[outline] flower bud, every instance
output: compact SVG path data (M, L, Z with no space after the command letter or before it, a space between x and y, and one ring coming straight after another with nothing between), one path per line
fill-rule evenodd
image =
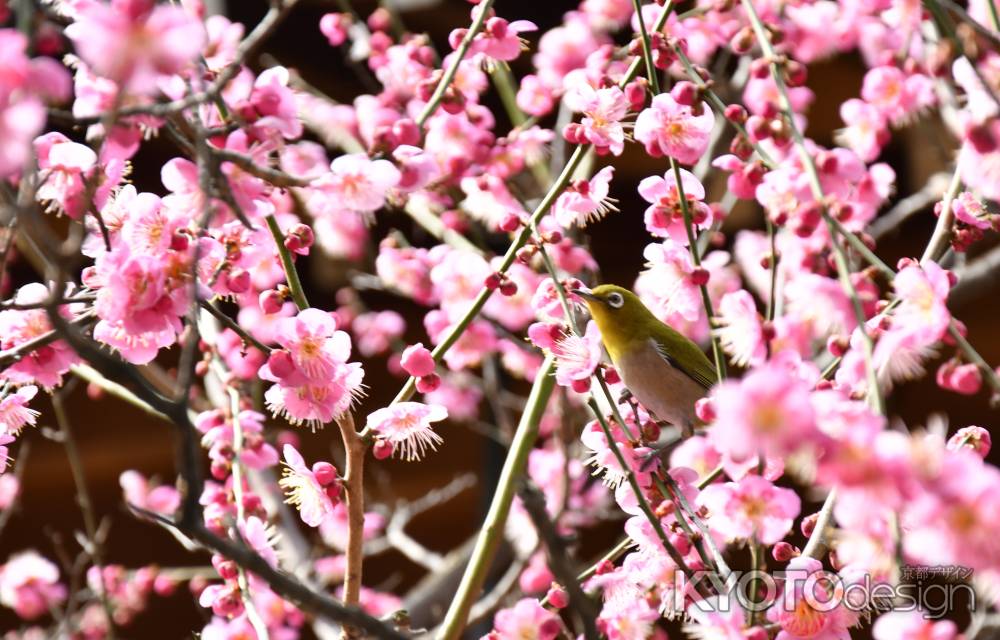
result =
M267 364L272 374L281 379L286 378L297 369L291 355L287 350L281 349L276 349L271 352L268 358Z
M219 554L213 554L211 561L213 566L221 577L225 580L231 580L236 578L238 574L238 568L235 562L227 559L223 556Z
M562 133L566 141L572 144L580 144L585 142L584 132L582 127L579 123L570 123L565 126Z
M276 289L270 289L261 292L258 298L258 302L261 310L264 314L269 315L279 312L283 306L283 297Z
M970 449L984 459L991 449L991 437L989 431L981 427L975 426L969 426L961 429L954 434L947 442L947 448L951 450L958 450L964 448Z
M240 268L233 268L226 275L226 284L229 290L237 294L245 292L249 290L251 283L250 273L245 270Z
M769 636L768 632L762 626L754 626L747 630L744 636L744 640L768 640Z
M694 268L689 277L691 282L696 286L704 286L709 282L710 276L710 272L703 267L698 267Z
M849 344L847 337L840 335L831 335L827 341L827 350L835 357L842 357L847 351Z
M749 52L752 48L754 44L754 38L752 30L748 27L744 27L734 35L730 41L729 45L733 52L738 55L743 55Z
M178 586L178 582L172 578L164 575L157 575L154 580L153 585L153 592L157 595L163 597L167 597L173 594Z
M320 485L325 486L329 485L337 480L337 469L331 463L324 461L318 461L312 465L312 471Z
M641 437L644 442L651 443L657 442L661 435L661 428L655 421L647 421L642 426L641 433Z
M819 517L819 513L814 513L802 519L800 526L802 534L808 538L813 534L816 525Z
M190 244L190 237L187 233L183 233L178 230L173 233L171 239L170 250L182 252L187 250Z
M670 92L671 95L677 103L686 106L690 106L694 105L698 98L699 90L696 85L689 81L680 81L674 85Z
M747 131L750 137L753 142L759 142L771 137L771 129L768 121L760 115L753 115L748 118L746 124Z
M792 88L804 86L807 78L807 67L799 62L794 60L789 60L785 66L784 72L787 85Z
M558 609L564 609L569 603L568 593L562 587L555 583L553 583L546 595L549 604Z
M416 388L419 393L428 393L434 391L440 387L441 383L441 378L435 373L431 373L431 374L424 376L418 378L416 382Z
M431 352L422 345L422 343L418 343L408 347L404 350L400 361L400 365L407 374L416 377L421 377L428 376L434 373L436 365Z
M630 111L641 111L645 105L647 93L646 80L641 78L627 84L624 90L625 97L629 104Z
M286 236L284 244L289 250L302 255L307 255L309 249L314 242L314 233L310 226L302 223L298 223L291 228Z
M379 7L368 16L367 25L371 31L389 31L391 24L391 15L385 8Z
M611 366L609 366L604 369L604 379L609 385L613 385L621 382L620 374L618 373L617 369Z
M572 389L576 392L581 394L586 393L590 390L590 380L588 377L587 379L577 380L573 380L571 384Z
M725 109L724 114L727 120L738 124L742 124L747 121L748 115L746 110L742 105L736 104L729 104Z
M347 40L348 34L348 28L351 22L351 15L342 13L328 13L321 17L319 25L320 30L327 38L331 46L339 46Z
M518 290L518 285L512 280L508 279L504 279L500 284L499 289L501 294L508 297L512 296L516 294Z
M509 232L515 232L521 227L522 223L520 216L515 212L507 212L501 221L498 226L500 231Z
M784 541L779 541L772 549L772 557L778 562L787 562L793 558L800 555L800 550L789 543Z
M501 274L494 272L487 276L484 281L484 285L487 289L494 290L498 288L501 284L502 278Z
M372 448L374 457L378 460L383 460L392 456L394 449L394 445L390 442L381 438L375 442Z
M697 401L695 405L695 412L698 419L705 423L711 423L716 419L717 413L713 401L708 398L702 398Z
M392 123L392 131L397 140L400 145L416 146L420 141L421 133L419 128L413 120L409 118L402 118Z

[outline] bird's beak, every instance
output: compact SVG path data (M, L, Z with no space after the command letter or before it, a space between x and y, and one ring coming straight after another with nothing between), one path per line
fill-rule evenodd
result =
M571 289L570 292L587 300L597 302L601 300L591 292L580 289Z

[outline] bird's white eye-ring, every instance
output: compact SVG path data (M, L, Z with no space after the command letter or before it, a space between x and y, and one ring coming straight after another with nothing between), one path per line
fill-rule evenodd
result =
M618 309L622 307L624 302L623 296L617 292L613 292L607 296L607 300L608 304L613 308Z

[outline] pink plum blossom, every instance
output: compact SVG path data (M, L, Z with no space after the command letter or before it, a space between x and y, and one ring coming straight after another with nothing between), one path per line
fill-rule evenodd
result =
M763 323L752 297L745 289L723 295L718 310L718 322L721 326L715 331L724 350L732 356L734 364L745 367L749 364L755 366L762 364L766 356L768 349Z
M582 84L567 94L565 100L572 109L584 115L580 123L582 138L601 149L605 149L614 155L619 155L624 151L625 131L623 120L628 110L628 103L622 90L616 87L596 89L587 84Z
M12 555L0 568L0 604L13 609L18 616L26 620L32 620L40 617L61 604L66 597L66 587L59 582L59 571L56 565L34 551L29 550Z
M527 20L516 20L511 22L495 16L488 19L483 30L476 35L470 48L471 53L481 53L494 60L507 62L516 59L525 47L524 40L518 35L521 33L537 31L538 27L532 22ZM455 49L465 34L467 29L458 29L450 35L449 40ZM478 5L472 9L473 20L481 9Z
M645 216L646 230L656 236L670 238L673 242L686 245L688 240L682 206L686 206L695 228L708 226L711 221L711 211L704 201L706 193L703 186L697 178L685 169L680 169L680 189L678 189L677 177L673 171L668 171L663 177L655 176L645 178L638 184L638 190L643 199L652 205L646 209ZM682 189L686 203L682 203L680 195Z
M794 518L800 513L800 500L793 490L776 487L767 479L754 475L746 475L739 482L711 485L701 492L698 499L700 504L706 506L710 511L709 524L729 539L754 539L766 545L771 545L783 539L790 531Z
M279 483L286 496L286 502L295 506L304 523L311 527L316 527L333 512L334 503L328 490L336 475L336 470L332 470L333 477L322 477L326 482L321 482L315 471L308 468L299 452L292 445L285 444L283 451L285 467Z
M37 394L37 388L32 385L25 385L0 399L0 433L17 436L25 425L34 426L39 412L28 407L28 403Z
M584 391L590 388L590 379L601 360L603 352L599 329L594 321L589 321L583 336L578 336L574 334L568 335L556 342L552 350L556 357L556 380L558 384L579 391Z
M119 483L123 491L126 503L157 513L172 515L180 505L180 494L174 486L166 485L151 487L147 478L137 471L129 470L122 473L119 478Z
M935 99L932 82L928 77L918 73L908 75L898 67L882 66L870 69L864 78L861 95L864 100L878 109L884 117L895 124L902 122L933 103Z
M929 640L954 640L960 636L955 623L950 620L934 620L928 613L917 610L911 611L889 611L876 619L872 628L872 635L875 640L910 640L916 638L925 638Z
M634 134L636 139L646 147L647 153L655 157L669 156L684 164L692 164L698 161L707 148L709 137L715 122L715 116L711 109L702 106L700 113L695 113L692 107L677 103L672 94L664 93L654 97L651 106L640 113L636 120Z
M339 207L362 214L371 214L384 206L388 192L399 183L401 175L398 169L387 160L372 160L362 154L338 156L330 165L331 172L315 184L321 190L325 197L333 199Z
M560 633L560 624L555 614L542 607L536 599L526 598L518 601L513 607L499 610L494 619L494 632L496 640L553 640Z
M808 446L819 438L807 383L780 364L767 364L750 372L739 381L726 381L715 388L713 395L717 413L716 419L708 434L714 446L737 462L759 452L778 455L788 455Z
M391 445L393 453L397 452L407 461L418 460L425 456L427 449L435 450L444 439L432 428L431 423L445 420L448 416L448 410L442 405L428 405L416 402L400 402L369 414L366 428L375 433L378 437Z
M823 579L822 574L822 564L813 558L801 557L792 560L786 568L786 584L776 603L768 610L767 619L779 625L778 640L810 639L815 640L846 640L851 637L848 629L858 623L859 614L850 608L844 598L845 585L842 581Z
M583 226L591 222L601 219L608 211L617 210L613 203L613 199L609 198L609 187L614 171L613 167L609 166L602 169L589 181L580 181L572 185L560 195L553 207L553 212L557 221L564 227Z
M97 161L97 155L88 147L71 141L60 133L48 133L36 139L34 144L39 168L45 172L44 182L39 186L36 196L39 201L47 203L50 210L63 212L71 218L78 219L84 214L88 206L84 198L86 194L86 181Z
M642 254L647 261L645 270L639 274L635 286L635 290L656 315L662 319L681 318L692 323L700 317L703 307L699 289L692 279L694 268L688 249L669 238L660 243L647 245Z
M63 376L78 359L70 346L63 341L57 340L41 348L33 350L23 358L0 372L0 378L18 384L36 384L48 390L60 384ZM25 310L9 309L0 311L0 349L9 350L49 332L52 328L45 309L29 309ZM30 283L18 289L13 299L18 304L35 304L47 300L50 295L48 288L40 283Z
M860 158L866 162L871 162L877 158L890 135L887 125L887 118L878 108L859 99L853 98L844 102L840 108L840 115L847 127L839 132L839 141L856 152Z
M279 319L275 338L283 350L274 352L259 373L262 378L276 383L265 393L265 400L274 415L283 415L295 424L305 422L314 428L339 416L351 406L355 397L362 393L362 380L364 373L359 363L347 363L351 350L351 339L345 332L337 330L336 321L326 312L316 309L305 309L292 318Z
M169 5L156 5L148 0L117 0L110 3L99 1L78 3L73 11L74 22L67 27L65 33L74 44L80 56L99 74L140 93L150 93L162 77L180 72L198 55L205 40L205 31L200 20L182 7Z

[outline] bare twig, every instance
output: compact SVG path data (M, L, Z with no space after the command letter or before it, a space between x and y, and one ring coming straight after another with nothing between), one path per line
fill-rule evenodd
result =
M360 592L362 583L364 511L363 469L365 452L365 444L356 430L352 414L348 410L337 420L345 450L346 464L344 474L344 484L348 513L348 532L343 602L349 606L357 606L360 600ZM344 626L344 637L357 637L359 631L348 625Z
M454 479L446 486L429 492L417 500L397 505L385 529L385 536L389 545L402 553L408 558L430 571L440 571L445 565L446 561L444 557L426 548L407 534L405 528L414 517L432 508L450 500L457 495L475 484L476 478L471 474L465 474Z
M302 610L364 631L372 636L386 640L407 640L407 636L365 613L358 607L345 606L326 595L309 588L290 575L274 568L262 557L244 544L217 536L209 531L199 522L189 525L131 506L137 513L163 526L174 528L207 549L220 554L264 580L281 597L297 604Z
M51 398L52 406L76 489L76 497L83 519L86 536L84 551L91 559L98 572L98 595L107 618L108 634L111 639L115 638L114 623L114 612L103 576L104 559L103 546L95 512L88 488L82 462L65 408L63 398L65 390L53 394Z
M949 303L957 307L972 302L976 293L981 293L984 286L996 285L998 278L998 270L1000 270L1000 246L997 246L954 272L957 277L957 283L949 295Z
M583 629L583 636L588 640L596 640L599 636L595 622L597 618L598 610L593 600L585 594L565 553L565 543L547 512L544 498L538 489L528 481L524 481L519 492L522 504L529 515L545 548L549 566L557 580L565 588L569 598L569 606Z
M911 217L941 198L947 189L950 177L944 171L931 176L921 189L896 203L889 211L874 220L867 230L876 241L880 240L893 231L897 229Z

